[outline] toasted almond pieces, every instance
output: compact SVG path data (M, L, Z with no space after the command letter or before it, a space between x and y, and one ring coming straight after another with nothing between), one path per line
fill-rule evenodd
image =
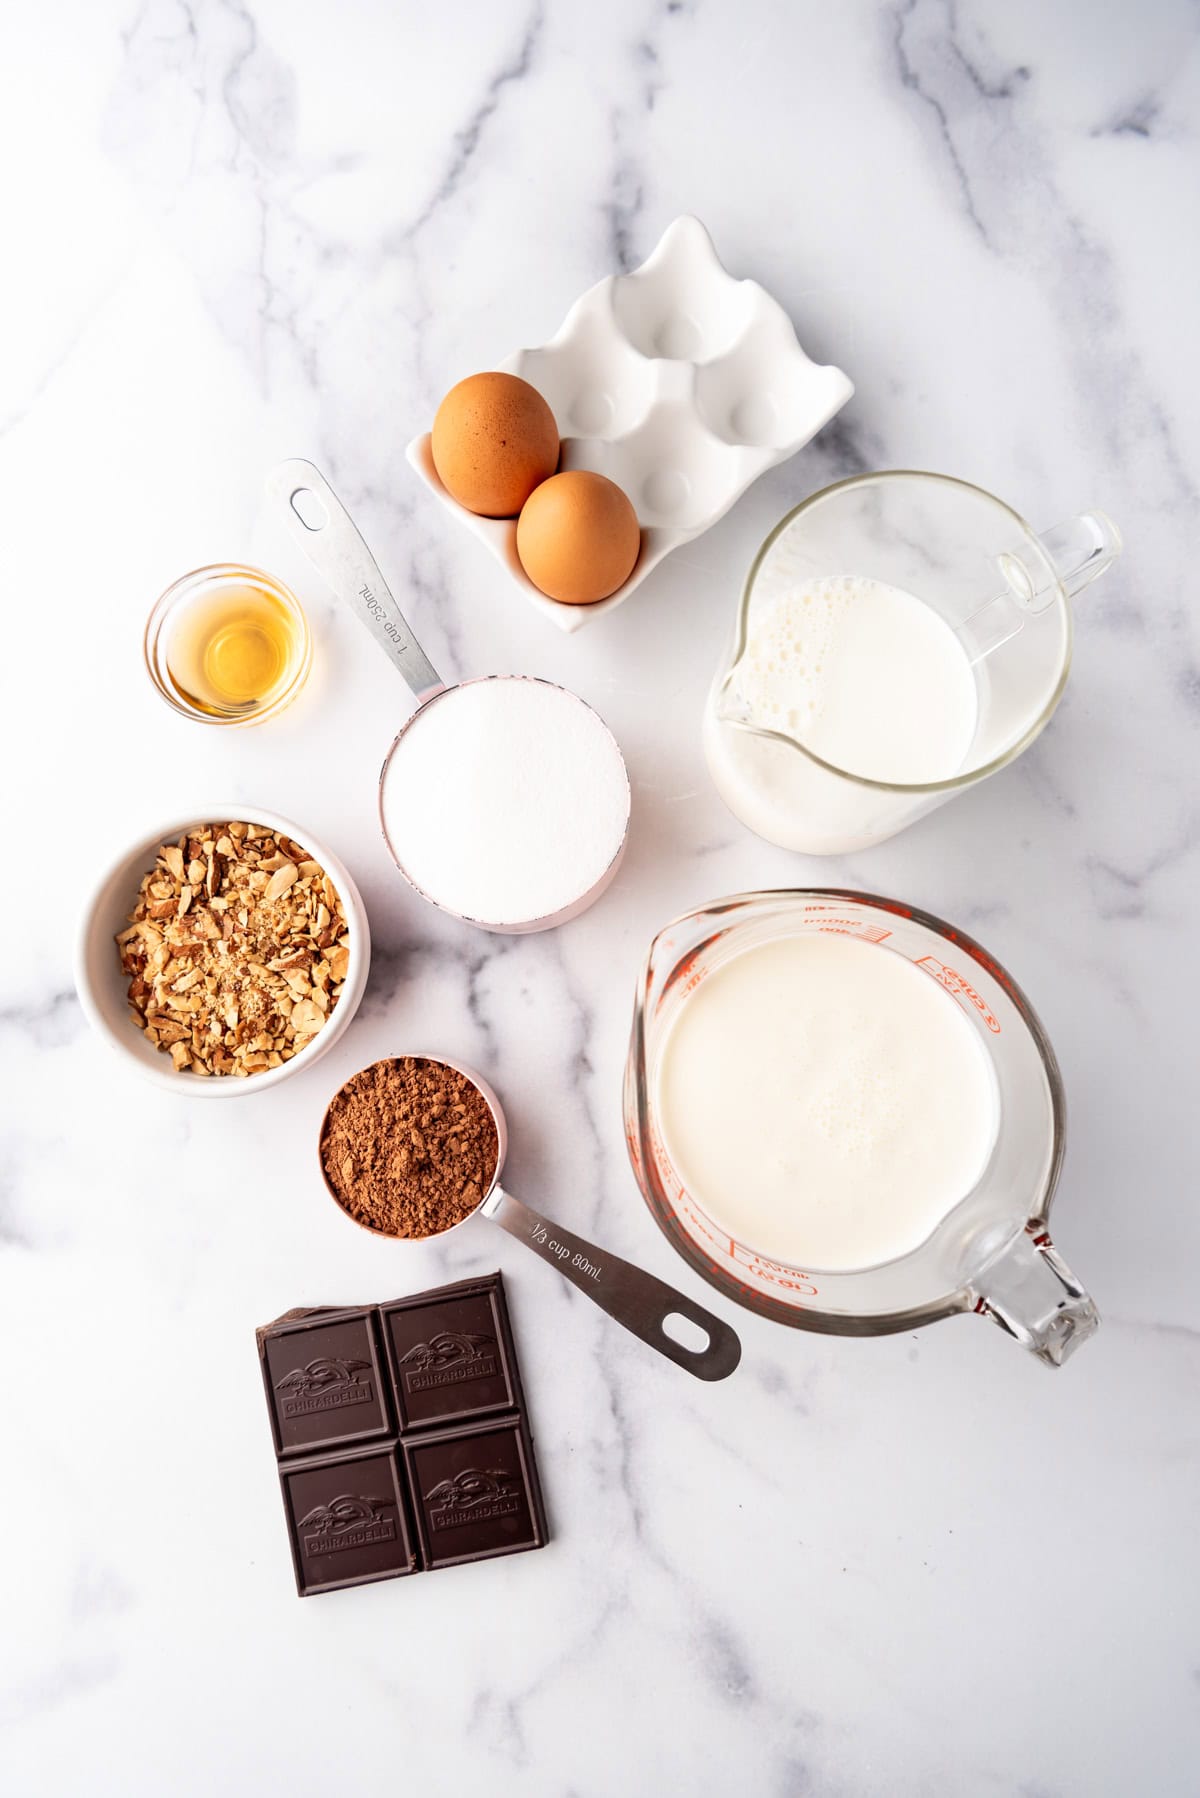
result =
M233 821L197 828L175 844L163 845L142 883L129 922L116 938L123 973L129 978L130 1017L182 1073L244 1077L283 1065L313 1040L335 1006L350 965L343 902L325 871L292 839L247 822Z
M285 862L274 871L263 895L264 903L271 903L280 898L298 879L298 868L293 862Z

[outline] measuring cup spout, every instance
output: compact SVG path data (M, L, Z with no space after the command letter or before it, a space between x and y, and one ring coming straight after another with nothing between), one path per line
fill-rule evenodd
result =
M976 1310L992 1319L1048 1366L1059 1367L1078 1346L1096 1332L1100 1320L1095 1304L1056 1251L1043 1225L1036 1221L1007 1243L981 1270L972 1285Z
M722 677L712 703L716 718L720 723L732 725L750 734L796 746L795 741L789 736L761 723L739 690L736 676L743 660L740 654Z

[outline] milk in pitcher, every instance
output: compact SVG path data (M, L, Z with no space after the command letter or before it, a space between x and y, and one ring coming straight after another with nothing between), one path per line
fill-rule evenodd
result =
M714 782L733 813L769 842L816 853L845 852L868 846L888 833L888 794L862 782L912 787L948 780L963 769L975 735L978 707L975 673L956 634L934 609L898 587L857 574L792 582L784 567L766 566L760 576L743 652L730 676L715 690L705 720L704 747Z

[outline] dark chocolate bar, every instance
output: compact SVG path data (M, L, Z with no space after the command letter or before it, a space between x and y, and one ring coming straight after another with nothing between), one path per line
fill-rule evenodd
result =
M541 1547L547 1539L546 1522L502 1278L499 1272L373 1307L315 1308L291 1312L256 1332L299 1594L304 1595Z

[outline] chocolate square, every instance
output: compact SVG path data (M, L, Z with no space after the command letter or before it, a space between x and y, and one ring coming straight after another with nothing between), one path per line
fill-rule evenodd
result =
M402 1430L421 1429L519 1408L520 1399L510 1327L499 1274L427 1292L381 1307L384 1337Z
M405 1456L423 1565L431 1569L542 1547L546 1539L545 1517L529 1438L520 1420L505 1419L412 1438L405 1445Z
M280 1471L297 1587L300 1596L404 1575L417 1570L403 1497L401 1476L394 1449L389 1447L284 1464Z
M501 1275L497 1272L374 1307L322 1307L291 1311L255 1332L269 1408L297 1588L305 1595L539 1547L547 1540L547 1528Z
M324 1311L299 1315L293 1327L285 1320L269 1334L260 1333L260 1351L277 1455L286 1456L350 1445L394 1432L386 1392L387 1381L371 1315L365 1311Z

